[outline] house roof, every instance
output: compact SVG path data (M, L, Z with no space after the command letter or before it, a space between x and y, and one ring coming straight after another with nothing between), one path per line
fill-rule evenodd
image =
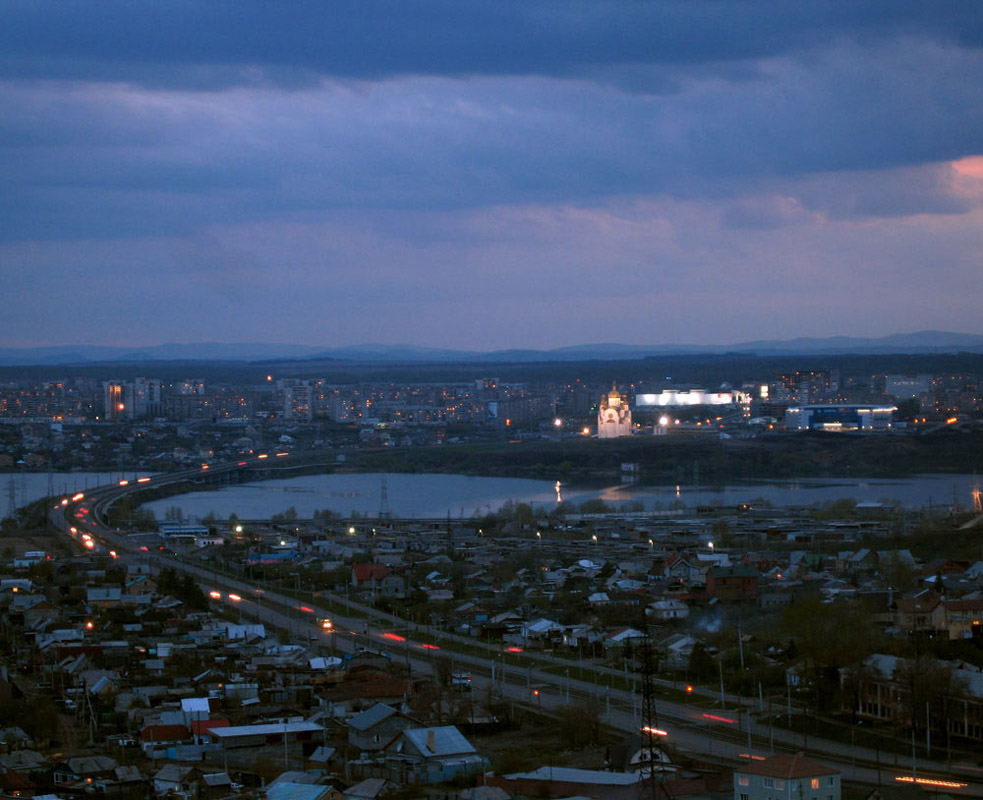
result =
M284 781L278 781L267 789L266 796L268 800L320 800L330 794L332 786L304 784Z
M207 733L216 728L220 728L231 727L230 720L222 718L223 719L216 719L194 720L191 723L191 728L194 734L199 734Z
M150 725L141 730L141 740L148 743L157 742L169 742L186 740L190 738L190 733L188 728L184 725L170 724L172 725Z
M197 772L197 767L193 765L170 764L166 764L153 775L154 780L161 781L180 782L185 780L189 775Z
M81 776L110 772L117 766L117 762L113 758L106 756L86 756L82 757L71 758L67 760L67 767L75 774Z
M475 753L476 749L459 730L455 725L438 727L413 729L403 731L403 736L410 740L424 757L437 757ZM433 746L430 748L431 738Z
M606 635L608 640L614 642L621 642L626 639L639 638L645 638L646 634L643 632L633 628L628 627L624 628L621 628Z
M742 566L715 566L711 567L711 572L714 578L749 578L758 577L758 571L752 567L740 565Z
M353 566L353 574L356 581L380 580L390 574L390 569L386 566L382 564L368 563L358 564Z
M734 771L744 773L786 779L793 779L826 775L837 775L841 773L837 770L807 759L798 754L779 754L761 761L753 761Z
M390 781L380 778L367 778L344 791L345 798L374 798L390 790L394 785Z
M378 703L368 709L351 717L347 722L348 725L358 731L365 731L394 715L399 713L395 708L383 703Z
M210 709L209 702L209 698L205 697L195 697L191 698L181 698L181 705L182 711L186 713L209 713Z
M510 774L503 776L508 780L534 780L586 784L616 786L628 786L638 783L644 779L643 772L627 773L554 766L542 766L532 771Z
M321 731L322 727L316 724L307 722L285 722L283 723L268 723L212 729L212 735L221 740L247 736L266 736L287 733L301 733Z

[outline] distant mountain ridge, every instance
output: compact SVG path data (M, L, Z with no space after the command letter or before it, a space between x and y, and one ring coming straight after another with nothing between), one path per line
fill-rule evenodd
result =
M742 354L764 356L803 355L983 353L983 335L936 331L921 331L874 338L842 336L785 340L761 340L723 345L695 345L679 344L629 345L617 343L601 343L567 346L550 350L516 349L492 351L455 350L404 345L364 344L336 347L266 343L170 343L140 348L126 347L75 345L32 348L0 348L0 366L72 365L120 362L218 361L243 362L286 360L326 360L356 362L532 362L555 361L620 360L662 356Z

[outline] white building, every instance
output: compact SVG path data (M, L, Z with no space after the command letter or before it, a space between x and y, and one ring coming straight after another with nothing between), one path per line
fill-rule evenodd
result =
M613 385L611 391L603 397L599 405L597 424L597 432L598 438L613 438L632 435L632 422L631 411L626 401Z
M760 761L752 761L734 770L733 777L734 800L841 800L840 773L836 770L808 760L797 754L779 754Z
M898 409L892 405L864 404L848 404L840 405L817 404L788 407L785 417L785 425L788 430L811 430L840 431L844 430L865 431L887 430L892 427L894 414Z
M640 394L636 396L636 407L640 410L644 408L685 407L708 405L713 406L734 404L738 399L733 391L723 391L709 392L702 388L677 389L672 387L659 393L649 394Z

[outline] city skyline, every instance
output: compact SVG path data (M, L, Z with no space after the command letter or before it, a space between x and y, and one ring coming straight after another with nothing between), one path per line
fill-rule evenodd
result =
M755 2L422 2L294 3L276 7L246 2L141 6L111 1L98 16L81 4L0 2L0 148L0 263L7 306L0 328L0 347L95 345L138 347L170 342L272 342L337 346L374 342L484 351L514 348L548 349L594 341L704 345L842 335L873 338L924 328L982 334L977 288L983 240L983 20L975 3L826 2L791 8Z

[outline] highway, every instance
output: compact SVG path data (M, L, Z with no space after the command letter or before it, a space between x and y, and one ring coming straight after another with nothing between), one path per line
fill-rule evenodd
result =
M109 529L103 522L108 506L125 495L176 483L194 482L236 470L303 469L314 463L309 456L297 459L289 453L269 453L239 461L130 480L55 500L48 515L52 522L84 548L125 560L136 559L150 564L153 570L169 567L193 575L212 600L237 608L241 616L289 632L293 640L310 645L324 654L365 649L384 651L416 673L431 674L436 656L451 657L454 670L471 672L473 698L493 696L548 714L572 702L591 700L600 706L602 722L625 733L640 731L643 716L638 676L629 673L630 688L605 687L570 675L577 663L547 654L532 654L426 628L338 596L322 595L335 609L346 603L350 615L341 616L312 599L308 601L187 563L168 554L139 548L123 533ZM698 703L657 700L657 727L665 733L666 749L725 764L738 764L775 753L806 750L808 756L841 769L844 780L870 785L918 780L922 785L956 795L983 797L983 771L970 764L948 766L942 762L899 757L827 740L808 739L752 718L752 704L724 695L725 707L708 705L710 691L704 691ZM622 676L621 672L590 667L590 675ZM320 619L331 618L331 630L320 627ZM660 688L672 687L670 682L658 681Z

